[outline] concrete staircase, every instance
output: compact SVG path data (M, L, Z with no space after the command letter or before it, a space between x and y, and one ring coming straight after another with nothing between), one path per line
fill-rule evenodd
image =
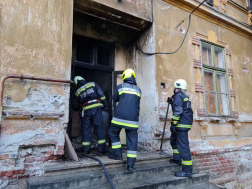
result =
M172 188L187 189L200 189L219 188L214 186L209 183L209 176L202 174L194 174L192 179L186 178L179 178L174 176L175 171L179 171L181 169L178 165L170 164L168 161L167 157L161 157L159 156L155 158L143 158L137 161L134 172L130 174L126 169L125 161L113 161L114 163L109 163L104 160L107 169L116 189L166 189ZM45 176L41 177L35 177L27 179L27 185L29 189L49 189L53 188L68 189L79 189L83 188L94 189L109 189L110 186L104 173L100 166L97 164L93 164L93 166L83 166L83 163L71 163L65 164L63 163L49 164L45 166Z

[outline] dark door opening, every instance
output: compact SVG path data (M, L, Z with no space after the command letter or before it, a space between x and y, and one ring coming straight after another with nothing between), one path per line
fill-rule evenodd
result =
M114 44L108 43L103 42L79 36L73 35L73 45L72 68L72 73L71 77L73 80L75 76L82 76L88 82L96 82L102 89L105 95L107 100L110 117L111 119L112 111L112 76L114 69ZM80 113L73 110L71 106L71 99L70 100L70 112L68 129L68 133L71 139L79 139L74 147L77 148L81 147L81 130L81 119ZM71 98L75 95L76 87L71 90ZM91 142L95 143L95 137L94 133Z

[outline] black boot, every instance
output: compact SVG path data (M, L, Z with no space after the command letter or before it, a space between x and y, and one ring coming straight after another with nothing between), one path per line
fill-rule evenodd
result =
M181 160L169 159L169 162L172 163L179 165L181 165L181 163L182 165Z
M133 166L132 165L128 165L127 168L127 169L129 172L133 172Z
M91 151L90 147L83 147L83 155L86 155L91 153Z
M123 160L122 157L122 155L118 155L113 153L110 153L108 157L110 159L119 160Z
M192 173L189 173L181 171L180 172L176 172L175 175L177 177L185 177L192 178Z

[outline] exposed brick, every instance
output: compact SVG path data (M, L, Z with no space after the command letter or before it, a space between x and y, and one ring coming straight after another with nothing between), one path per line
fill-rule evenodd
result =
M9 154L1 154L0 156L0 160L4 160L9 158Z
M26 163L30 163L34 161L33 157L26 157L24 162Z
M64 155L64 152L66 151L62 150L58 150L53 154L58 155Z
M25 175L18 175L18 178L28 178L30 176L27 174Z
M44 161L53 160L54 156L49 156L45 155L44 157Z
M47 152L46 151L46 155L53 155L53 150L51 150Z
M34 157L34 161L44 161L43 155L42 157Z
M52 159L57 160L61 158L61 156L60 156L54 156L54 158Z
M8 171L5 175L5 176L9 177L13 176L13 171Z
M25 170L23 169L19 170L14 170L14 174L13 172L14 175L24 174L25 172Z
M57 146L57 149L60 150L64 150L64 146Z
M7 173L7 171L3 171L5 172L0 172L0 177L4 177Z
M25 163L24 166L25 164L25 168L31 168L36 167L36 164L30 163Z

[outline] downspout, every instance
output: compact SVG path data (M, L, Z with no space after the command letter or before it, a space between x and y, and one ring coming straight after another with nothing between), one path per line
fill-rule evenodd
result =
M57 79L55 78L38 77L22 75L7 75L3 77L2 77L0 85L0 133L1 135L2 118L2 108L3 104L4 88L4 84L7 79L14 78L21 79L21 80L25 79L29 80L44 81L48 82L63 83L67 83L71 84L74 82L70 80Z

